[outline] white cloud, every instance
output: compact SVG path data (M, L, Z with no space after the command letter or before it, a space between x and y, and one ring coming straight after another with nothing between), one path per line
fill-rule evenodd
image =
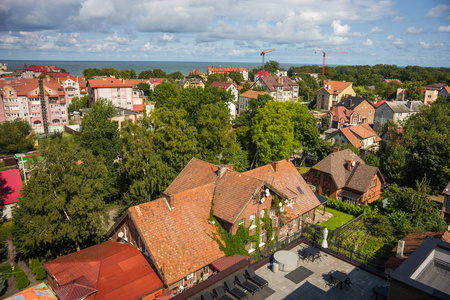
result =
M443 17L448 16L450 9L450 5L439 5L429 10L425 15L425 16L430 17Z
M399 38L394 38L396 39L392 41L392 43L393 45L402 46L404 45L404 41L403 41Z
M380 33L384 31L385 30L384 28L380 28L376 26L372 28L370 32L373 33Z
M404 17L402 16L397 16L393 18L392 21L395 22L400 22L404 20Z
M394 39L394 36L393 35L389 35L388 34L387 39L390 40Z
M418 34L423 32L423 29L421 28L417 28L417 29L414 27L409 27L408 29L407 27L406 34Z
M350 27L349 25L341 25L341 21L339 20L334 20L331 25L331 26L333 29L333 33L338 36L345 36L349 33Z
M373 41L369 39L366 40L366 41L361 44L364 46L372 46L373 45Z
M430 49L432 47L443 47L444 45L444 43L438 43L432 44L426 43L422 41L420 41L420 45L425 49Z
M440 26L438 29L439 32L450 32L450 25L446 26Z
M159 41L164 43L168 42L170 43L179 42L179 39L177 35L175 34L165 34L158 39Z

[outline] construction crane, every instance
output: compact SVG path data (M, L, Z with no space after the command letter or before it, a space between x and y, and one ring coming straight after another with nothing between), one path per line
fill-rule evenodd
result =
M265 54L275 51L277 49L271 49L269 50L265 50L260 53L260 54L262 57L262 69L264 72L265 64Z
M320 51L316 51L315 54L319 53L323 53L323 63L322 72L322 76L324 75L325 67L326 54L346 54L349 52L344 52L332 51L328 52Z

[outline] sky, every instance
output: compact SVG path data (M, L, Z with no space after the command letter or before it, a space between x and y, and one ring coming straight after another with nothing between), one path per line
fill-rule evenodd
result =
M334 65L360 65L393 64L400 66L414 65L436 67L450 67L450 0L405 0L389 1L367 0L221 0L83 0L0 0L0 60L160 61L243 62L261 62L261 50L277 49L266 55L266 61L273 60L283 63L322 65L322 52L327 52L326 63Z

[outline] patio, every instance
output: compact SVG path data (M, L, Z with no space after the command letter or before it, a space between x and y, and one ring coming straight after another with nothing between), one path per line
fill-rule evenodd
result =
M313 261L300 257L296 274L282 271L272 272L270 263L256 270L256 274L269 281L270 292L275 291L269 295L258 295L257 292L254 297L250 295L249 299L265 299L269 300L282 299L376 299L371 289L376 286L380 286L384 287L388 286L388 282L379 277L354 266L321 251L321 258ZM333 287L327 284L326 277L332 271L342 271L347 273L352 283L351 287L341 289L337 286ZM306 244L300 244L289 251L298 254L308 247Z

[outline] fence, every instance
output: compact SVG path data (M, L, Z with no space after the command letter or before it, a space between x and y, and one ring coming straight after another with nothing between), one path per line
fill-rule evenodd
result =
M356 222L360 221L363 217L363 214L360 214L360 215L356 217L340 227L334 230L333 235L334 237L338 237L343 230L348 226L353 223Z

